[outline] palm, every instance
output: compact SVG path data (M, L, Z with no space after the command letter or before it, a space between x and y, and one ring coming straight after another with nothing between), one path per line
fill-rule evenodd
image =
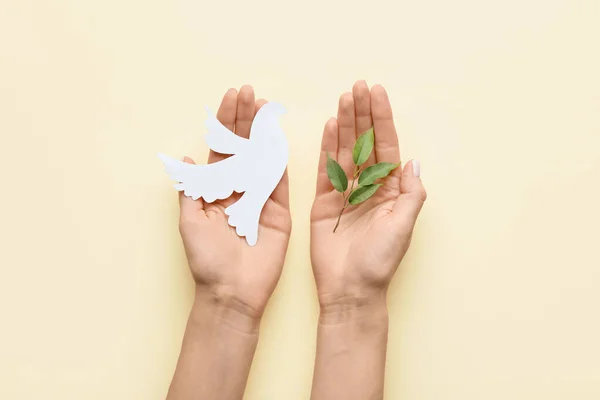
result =
M358 135L372 127L375 131L375 152L362 168L377 162L400 163L400 157L397 137L392 118L391 109L387 95L381 86L376 86L371 93L364 82L357 82L352 93L341 96L337 119L329 120L324 132L321 163L319 170L317 193L311 215L311 257L320 295L329 296L339 286L352 287L366 282L375 287L387 285L409 245L414 222L411 218L414 212L413 201L416 197L417 184L409 179L401 182L402 169L398 168L382 181L383 185L375 195L364 203L347 208L341 218L340 224L334 234L333 230L343 204L342 195L333 189L326 175L324 154L334 154L348 176L352 176L353 166L351 150ZM420 195L424 200L424 191Z
M259 239L256 245L252 247L247 245L245 238L239 237L233 228L228 225L224 209L239 199L240 194L235 193L227 199L204 204L201 200L194 201L182 196L180 228L187 256L195 281L199 284L206 285L224 295L235 294L237 300L254 313L260 314L274 289L282 270L291 228L288 194L288 179L286 173L262 210L259 228ZM217 115L218 119L226 126L241 136L248 137L254 114L266 101L260 100L255 103L253 89L245 85L238 94L232 90L226 93ZM211 151L209 163L221 160L224 156Z

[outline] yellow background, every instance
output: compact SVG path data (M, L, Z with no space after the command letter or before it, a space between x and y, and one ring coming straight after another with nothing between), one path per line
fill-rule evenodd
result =
M177 197L155 153L204 159L204 104L215 109L225 90L252 83L258 96L284 103L290 112L282 120L291 146L290 173L294 229L284 272L263 321L261 337L245 396L251 400L308 399L310 389L318 310L309 259L309 217L322 126L336 111L338 96L358 79L382 84L389 90L398 126L404 160L419 158L429 198L417 226L414 243L389 292L390 328L386 385L386 399L421 400L600 399L600 23L600 2L595 0L413 1L296 1L0 0L0 399L162 399L175 366L193 289L177 231Z

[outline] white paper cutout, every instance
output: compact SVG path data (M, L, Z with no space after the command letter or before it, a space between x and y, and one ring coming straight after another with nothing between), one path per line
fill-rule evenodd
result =
M195 200L202 197L205 202L211 203L218 199L227 199L233 192L244 193L239 200L225 209L229 225L236 228L236 233L240 236L245 236L248 245L253 246L257 243L260 214L264 205L283 176L288 160L288 146L286 137L279 124L279 117L285 112L285 108L277 103L269 102L262 106L257 113L252 124L249 140L236 135L220 123L207 107L208 118L205 123L208 130L204 140L213 151L232 156L218 162L204 165L188 164L162 154L157 154L163 162L170 177L180 183L174 185L176 189Z

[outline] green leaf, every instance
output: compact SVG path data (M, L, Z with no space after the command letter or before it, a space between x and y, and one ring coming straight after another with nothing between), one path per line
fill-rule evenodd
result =
M354 205L361 203L365 201L375 194L375 193L382 184L373 184L371 185L361 186L356 189L350 194L349 199L349 204Z
M362 165L363 163L367 161L373 149L374 143L374 132L373 128L371 128L359 136L355 144L353 151L353 159L354 163L358 166Z
M401 164L381 162L370 166L365 169L360 175L358 182L360 186L370 185L374 183L377 179L383 178L389 175L391 171L398 167Z
M338 162L332 158L327 153L327 162L326 166L327 172L328 177L333 186L338 192L343 192L347 190L348 184L348 180L346 175L344 171Z

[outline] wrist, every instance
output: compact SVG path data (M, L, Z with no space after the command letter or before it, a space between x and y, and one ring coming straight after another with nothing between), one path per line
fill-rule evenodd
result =
M383 289L367 292L320 295L320 313L319 324L340 324L361 321L370 321L387 325L388 316L387 305L387 291Z
M202 323L207 323L227 326L235 330L245 334L258 334L261 318L260 314L234 296L227 294L214 291L197 284L196 288L194 301L190 318L202 320Z

